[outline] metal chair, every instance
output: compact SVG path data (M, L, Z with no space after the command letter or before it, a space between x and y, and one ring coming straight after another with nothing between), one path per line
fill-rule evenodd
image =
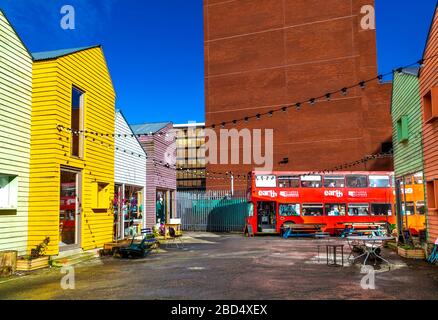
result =
M179 246L177 240L178 239L180 243L182 248L184 248L184 245L180 235L177 235L175 229L172 227L170 227L169 230L169 235L173 241L171 242L176 245L177 248L179 248ZM170 247L171 243L169 240L166 244L166 248Z

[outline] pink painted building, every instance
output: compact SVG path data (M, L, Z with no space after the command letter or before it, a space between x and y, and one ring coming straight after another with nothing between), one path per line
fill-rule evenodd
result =
M173 124L169 122L160 122L158 123L147 123L130 126L134 133L139 136L139 140L143 148L147 155L146 176L146 203L145 207L146 217L146 225L150 227L160 222L169 222L169 219L176 217L176 171L173 165L175 156L175 133L173 129Z

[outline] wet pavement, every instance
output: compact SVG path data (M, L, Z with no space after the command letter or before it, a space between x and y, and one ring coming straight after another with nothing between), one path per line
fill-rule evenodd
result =
M321 240L284 239L277 237L267 237L245 238L240 235L220 235L205 233L189 233L183 249L163 247L163 251L138 260L123 260L107 256L74 266L75 278L75 290L65 290L61 289L61 279L65 276L60 269L48 269L0 280L0 299L59 299L63 300L92 299L179 299L183 300L190 299L200 300L211 299L392 299L438 299L438 267L429 265L425 262L402 259L389 249L384 249L382 255L393 263L391 270L384 264L375 266L375 289L362 289L361 281L366 274L362 274L360 263L343 267L328 266L322 253L318 262L317 247ZM345 259L349 253L348 246L345 242ZM329 240L342 243L342 240Z

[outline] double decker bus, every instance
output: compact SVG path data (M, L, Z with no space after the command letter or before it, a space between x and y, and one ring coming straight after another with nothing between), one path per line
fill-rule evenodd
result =
M280 233L292 224L320 224L324 226L322 230L333 235L344 229L347 224L356 223L385 223L389 226L396 224L394 205L393 172L338 172L330 174L310 174L303 172L252 172L249 181L248 200L250 204L250 212L246 222L251 225L255 234L272 233Z
M404 228L408 228L411 232L411 234L415 236L419 235L419 230L426 230L426 218L425 189L422 172L405 177L403 180L401 186L401 197L403 220Z

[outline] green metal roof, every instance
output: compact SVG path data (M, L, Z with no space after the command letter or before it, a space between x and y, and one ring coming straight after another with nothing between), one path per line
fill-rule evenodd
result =
M32 56L34 61L38 61L56 59L62 57L82 51L94 48L100 47L100 45L93 45L95 46L82 47L78 48L64 49L52 51L40 52L36 53L32 53Z

